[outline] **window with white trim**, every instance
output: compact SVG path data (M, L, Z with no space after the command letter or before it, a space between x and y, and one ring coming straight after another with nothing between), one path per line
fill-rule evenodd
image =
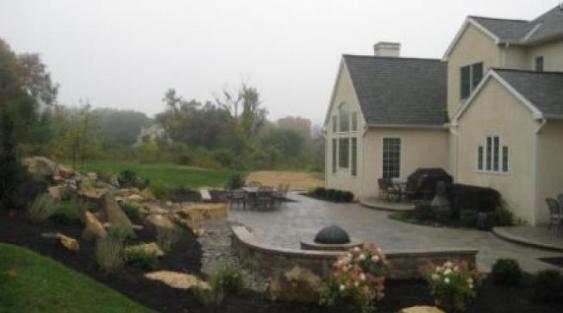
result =
M479 145L477 148L477 169L478 171L494 173L507 173L509 170L509 149L507 145L501 145L501 141L499 136L487 136L485 140L484 145Z
M339 168L348 168L349 166L349 138L341 138L338 141Z
M351 175L353 176L357 176L357 138L353 137L351 139Z
M351 131L357 131L358 129L358 112L355 111L351 113Z
M333 133L336 133L338 131L337 124L337 116L335 115L336 116L332 116L332 129Z
M467 99L476 88L482 79L484 70L483 63L477 63L461 67L460 72L460 97L462 100Z
M332 139L332 172L334 173L336 172L337 164L337 141L336 139Z
M383 146L382 173L383 178L400 178L401 142L401 138L383 138Z
M348 132L350 129L350 114L348 108L348 107L345 103L341 103L339 107L338 113L339 117L339 131L342 132Z

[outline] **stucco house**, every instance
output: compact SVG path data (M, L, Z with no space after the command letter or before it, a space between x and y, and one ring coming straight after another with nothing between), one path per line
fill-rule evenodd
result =
M563 6L559 6L530 21L468 16L442 59L400 58L400 43L382 42L374 45L374 56L343 55L324 124L326 136L326 187L352 191L360 198L378 196L378 178L395 178L404 181L415 169L423 167L440 167L445 169L460 183L491 187L501 192L507 207L519 218L533 225L544 223L548 216L545 199L563 192L563 133Z

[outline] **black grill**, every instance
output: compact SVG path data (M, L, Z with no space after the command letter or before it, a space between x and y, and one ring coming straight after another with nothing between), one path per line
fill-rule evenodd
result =
M437 183L441 181L450 184L453 182L453 178L444 170L440 168L420 168L408 176L406 189L411 200L426 199L431 199L435 195Z

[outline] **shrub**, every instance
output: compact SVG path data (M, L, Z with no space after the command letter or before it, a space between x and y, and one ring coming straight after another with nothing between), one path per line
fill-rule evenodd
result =
M343 195L343 201L346 202L352 202L354 199L354 194L352 193L353 192L345 191Z
M109 228L107 232L108 234L108 238L115 239L115 240L124 241L134 239L136 236L136 234L126 227L117 225L118 224L112 224Z
M125 187L129 188L134 187L141 189L145 188L149 185L150 181L137 176L137 174L132 170L123 170L118 174L117 179L121 187Z
M124 241L110 237L106 239L98 239L96 243L95 252L96 261L99 267L103 272L108 273L113 272L118 269L123 265L125 260L124 251L124 246L123 242Z
M156 181L158 182L151 183L150 188L152 192L157 199L164 200L168 198L170 191L168 187L165 183L161 181Z
M499 259L493 266L491 272L491 276L493 281L496 285L505 286L513 286L519 284L523 276L522 271L517 261L513 259Z
M138 204L129 202L122 202L120 206L125 214L127 215L129 219L134 220L139 220L142 216L140 208Z
M155 268L158 262L158 256L156 252L148 249L146 249L142 246L130 246L125 249L126 260L128 264L138 267L142 269L151 269Z
M476 225L478 229L483 230L491 230L496 224L496 217L494 212L482 212L477 214L477 223Z
M434 214L431 205L429 201L416 201L413 213L415 219L420 220L430 220L434 218Z
M240 269L233 264L225 264L217 271L212 275L211 280L211 285L213 290L227 294L234 294L232 295L240 294L245 287L245 283L244 278Z
M452 217L452 210L448 207L443 206L439 206L439 207L431 207L432 213L436 221L444 225L449 223Z
M237 174L229 177L227 182L225 186L226 189L229 190L239 189L245 185L245 180L243 176L239 174Z
M49 194L42 194L37 197L29 207L28 212L29 217L32 222L37 224L42 223L51 217L57 211L58 207L56 203Z
M64 225L68 225L79 222L81 221L83 214L86 208L85 202L74 197L73 197L68 200L58 202L57 209L53 214L51 219L60 224Z
M218 162L221 166L226 167L230 167L233 163L234 157L232 152L228 150L222 149L221 150L217 150L212 153L212 157L214 161Z
M542 302L559 302L563 301L563 297L561 296L563 293L563 277L560 271L551 269L538 272L534 278L533 283L533 297L535 301Z
M494 212L496 208L500 206L501 196L499 192L491 188L458 184L449 185L447 192L449 200L450 201L453 213L456 217L462 210L474 210L480 212Z
M462 210L460 214L460 224L466 227L475 227L477 222L478 217L478 213L476 211L472 210Z
M157 227L156 232L156 242L159 247L166 253L170 252L175 244L181 239L182 234L182 230L176 227L171 228L169 227Z
M476 295L475 289L478 285L480 281L480 276L477 271L469 269L466 263L454 263L449 261L439 266L432 265L422 269L422 274L429 287L431 293L435 300L436 305L442 308L447 312L456 310L463 311L467 305Z
M366 313L375 311L376 303L383 298L384 284L387 271L387 265L384 255L380 249L371 244L365 245L361 248L357 247L339 258L333 265L333 270L327 284L321 289L319 302L321 305L330 306L334 305L338 299L348 299L353 300L362 313Z
M496 215L496 221L498 226L513 226L514 224L514 217L512 213L507 209L503 207L500 207L495 211Z
M313 192L313 195L319 198L324 199L327 197L327 190L323 187L316 187Z

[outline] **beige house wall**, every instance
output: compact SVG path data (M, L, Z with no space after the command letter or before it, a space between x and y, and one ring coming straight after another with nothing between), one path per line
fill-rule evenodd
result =
M543 224L548 222L548 211L545 199L549 197L554 198L563 192L563 121L559 120L548 120L541 130L538 135L537 156L537 178L536 188L537 192L536 203L536 220L538 224Z
M406 180L408 176L417 169L423 167L427 168L432 167L438 167L447 170L448 162L448 129L412 128L386 127L369 128L365 136L364 156L362 188L362 194L365 196L374 196L378 195L378 179L382 177L383 139L388 137L395 138L401 138L401 163L400 180Z
M458 136L458 183L475 185L494 188L501 193L508 209L512 211L515 216L531 224L535 223L534 207L535 203L535 182L534 182L536 131L538 125L530 111L503 86L495 79L490 79L460 119L457 130ZM500 146L507 145L509 150L509 173L488 173L477 170L477 150L479 145L485 145L485 140L488 135L495 135L500 137Z
M547 44L530 49L528 53L528 69L534 69L534 63L537 56L544 56L544 71L563 71L563 41L553 43Z
M344 62L342 62L340 67L338 76L335 85L327 119L325 126L326 130L325 161L325 179L326 187L355 192L356 196L361 196L358 191L361 190L361 178L360 176L363 171L361 167L363 159L363 143L362 136L365 127L365 123L353 85L349 72ZM338 163L338 152L336 160L336 172L333 172L332 159L333 139L346 138L351 138L353 137L357 138L357 176L351 176L351 166L347 168L339 168ZM338 108L341 103L346 103L351 112L358 112L358 126L357 131L351 131L343 133L333 131L332 122L332 116L338 116ZM349 164L351 165L351 149L349 149Z
M459 108L461 103L460 96L460 75L461 67L476 63L483 62L484 76L490 67L499 67L501 63L501 54L500 50L493 39L474 26L469 24L454 47L448 59L448 77L447 90L448 113L451 120Z

